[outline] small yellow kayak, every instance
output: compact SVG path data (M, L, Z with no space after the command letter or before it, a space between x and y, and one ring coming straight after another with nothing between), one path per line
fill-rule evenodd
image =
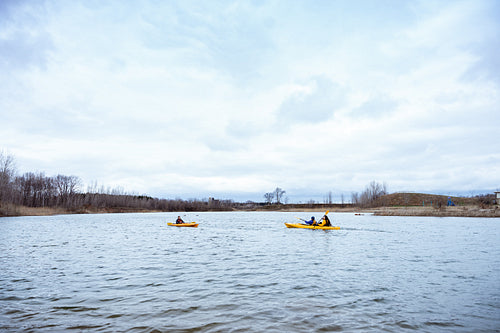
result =
M338 226L316 226L299 223L285 223L286 227L289 228L298 228L313 229L332 230L340 230L340 227Z
M167 223L168 226L185 227L198 227L198 223L194 222L190 222L188 223L184 223L180 224L174 223Z

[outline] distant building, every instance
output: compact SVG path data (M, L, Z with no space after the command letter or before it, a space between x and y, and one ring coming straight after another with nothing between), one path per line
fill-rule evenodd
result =
M494 192L495 194L495 203L498 204L500 203L500 191Z
M220 200L214 199L213 197L209 197L208 200L208 207L212 208L219 207L221 203Z

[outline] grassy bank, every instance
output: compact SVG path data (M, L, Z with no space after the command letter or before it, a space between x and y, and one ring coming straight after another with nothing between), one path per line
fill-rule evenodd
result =
M444 217L448 216L453 217L500 217L500 208L495 205L474 205L470 204L461 206L443 206L439 207L427 206L391 206L364 208L347 205L327 205L323 204L311 205L283 205L261 206L248 207L244 206L234 207L231 211L272 211L295 212L308 212L319 214L328 210L331 213L358 213L373 214L377 216L431 216ZM123 207L104 208L88 207L82 207L78 209L53 208L43 207L34 208L30 207L10 205L2 205L0 208L0 217L4 216L43 216L67 214L91 214L114 213L133 213L162 212L158 210L151 210Z
M160 212L155 210L138 209L125 207L105 208L87 208L83 207L78 209L67 209L59 207L30 207L14 205L4 205L0 207L0 217L17 216L45 216L69 214L94 214L117 213L135 213Z
M449 217L500 217L500 209L496 206L489 208L482 208L478 206L463 206L459 207L455 206L453 207L443 207L439 208L427 207L386 207L378 208L372 212L373 214L379 216L426 216Z
M423 216L446 217L500 217L500 210L498 207L486 208L481 208L477 206L445 207L439 208L416 206L409 206L405 207L381 207L369 208L347 207L343 208L333 207L329 209L319 208L308 208L300 209L301 211L314 213L315 212L322 212L328 210L332 213L349 213L372 214L376 216ZM298 210L284 208L276 211L300 211Z

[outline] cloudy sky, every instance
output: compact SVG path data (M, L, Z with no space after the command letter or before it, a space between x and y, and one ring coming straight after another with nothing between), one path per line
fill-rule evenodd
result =
M0 150L14 156L19 174L29 171L79 176L84 182L122 188L131 193L143 193L163 198L204 198L211 196L227 199L264 201L263 194L279 186L285 190L290 202L322 200L330 190L336 198L342 193L361 192L371 181L386 182L389 192L404 191L450 194L476 194L500 189L500 1L445 1L306 1L194 1L2 0L0 4Z

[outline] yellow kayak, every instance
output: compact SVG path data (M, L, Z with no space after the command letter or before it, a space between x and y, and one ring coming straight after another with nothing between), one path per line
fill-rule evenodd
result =
M190 222L188 223L184 223L180 224L174 223L167 223L168 226L185 227L198 227L198 223L194 222Z
M313 229L332 230L340 230L340 227L338 226L316 226L299 223L285 223L286 227L289 228L298 228Z

